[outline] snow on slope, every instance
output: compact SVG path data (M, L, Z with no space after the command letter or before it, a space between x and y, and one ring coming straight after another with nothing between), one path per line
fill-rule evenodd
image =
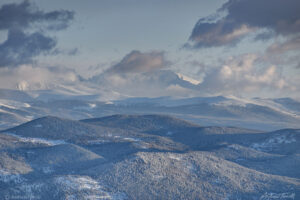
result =
M58 85L54 88L46 90L32 90L26 91L8 90L0 89L0 129L8 128L41 116L50 115L76 119L90 118L100 116L123 113L157 113L162 112L176 114L185 119L190 119L197 123L202 124L228 126L234 126L266 130L272 130L291 127L298 128L300 123L300 102L289 98L283 99L264 99L258 98L250 99L231 96L210 96L202 97L182 98L166 96L166 97L147 98L143 97L137 98L130 98L114 91L99 88L85 83L79 87L64 85ZM162 107L163 109L158 109L154 110L153 107ZM257 128L252 126L257 123ZM191 84L196 83L191 80Z
M296 110L289 108L288 105L283 102L278 102L278 99L269 99L255 98L254 100L253 98L253 103L256 104L263 106L266 106L272 108L272 109L277 111L291 116L296 118L300 119L300 110ZM297 100L292 100L294 101L300 105L300 102L295 101ZM298 108L300 109L300 107Z
M293 136L281 135L276 135L272 137L267 139L267 140L261 143L254 143L251 147L257 150L262 151L269 151L276 147L277 146L281 144L288 144L296 142L296 140Z
M20 142L36 144L40 144L49 146L53 146L62 144L66 144L66 142L62 140L50 140L41 138L25 137L20 136L12 133L5 133L5 134L18 138ZM38 125L35 127L40 128L43 126L38 126Z
M59 186L59 188L70 194L66 196L67 200L79 199L82 194L80 193L84 193L87 195L84 195L84 199L98 199L117 200L121 200L126 199L126 195L123 193L112 193L105 191L105 188L97 181L88 176L59 176L54 179L55 184Z
M192 84L197 85L201 83L201 82L192 78L187 76L180 73L175 73L177 74L179 78Z

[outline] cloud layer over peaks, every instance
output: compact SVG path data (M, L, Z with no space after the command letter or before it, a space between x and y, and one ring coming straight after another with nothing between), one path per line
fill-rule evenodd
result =
M224 95L237 94L241 94L250 96L257 95L261 92L271 91L281 93L284 91L292 91L293 89L289 83L286 79L280 72L277 66L273 65L269 65L262 67L260 61L260 56L253 54L246 54L237 57L233 57L227 61L220 67L214 69L210 71L207 71L202 83L199 86L199 90L207 94L220 94Z
M191 88L197 87L194 84L183 79L177 74L170 69L170 62L165 58L165 54L162 52L154 51L146 52L142 52L134 50L128 54L118 63L112 66L102 73L91 78L90 81L109 89L131 96L149 96L147 97L157 96L174 95L178 96L191 94Z
M16 89L25 90L51 89L57 86L62 85L73 85L77 82L79 82L79 76L72 70L66 68L58 67L34 67L31 65L21 65L16 68L0 68L0 88Z
M245 54L229 58L225 60L221 61L220 65L214 67L206 68L202 73L203 76L197 80L173 71L164 55L156 52L144 52L133 51L128 54L118 63L112 66L102 73L91 78L90 81L104 88L124 94L128 96L144 96L148 97L167 96L187 97L188 96L215 95L233 95L256 96L262 94L271 92L277 95L298 91L299 84L293 80L287 79L282 73L280 67L270 63L266 63L262 56L257 54Z

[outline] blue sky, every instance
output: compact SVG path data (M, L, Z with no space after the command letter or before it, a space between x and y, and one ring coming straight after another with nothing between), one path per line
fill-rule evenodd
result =
M157 88L177 88L170 95L185 91L182 95L230 95L271 97L276 96L285 96L300 97L294 93L299 92L299 81L300 61L298 57L300 48L299 36L300 26L300 3L296 0L267 0L263 1L255 0L205 0L151 0L147 1L135 0L50 0L34 0L28 1L2 0L0 4L0 52L2 76L10 74L13 78L24 65L30 65L28 72L33 69L55 67L63 71L67 69L85 78L112 76L107 81L114 85L111 81L120 80L124 81L128 79L132 81L127 87L135 83L133 79L139 78L143 87L147 88L154 75L166 79L165 74L166 70L186 75L201 83L197 86L187 86L177 80L158 80ZM134 70L127 70L131 73L116 73L112 75L106 72L112 69L118 69L125 71L118 66L128 69L132 66ZM112 90L127 91L127 88L118 87L119 81ZM31 78L27 76L25 81L30 82ZM153 94L160 95L163 91ZM22 79L18 74L18 81ZM148 61L153 59L156 63ZM127 64L133 60L133 64Z
M125 1L121 0L95 0L83 1L79 0L65 1L50 1L40 0L35 2L38 6L44 10L66 9L75 11L75 16L74 20L69 28L61 32L55 34L59 41L59 47L67 49L78 48L79 52L76 57L56 56L47 58L47 62L59 62L61 64L76 65L76 67L85 67L88 65L97 65L100 63L110 63L118 60L131 51L136 49L141 51L162 50L175 54L180 53L179 49L186 42L195 23L198 19L215 11L221 5L223 1L214 0L207 3L207 1L192 0L188 2L179 0L168 0L164 1L156 0L149 1L129 0Z

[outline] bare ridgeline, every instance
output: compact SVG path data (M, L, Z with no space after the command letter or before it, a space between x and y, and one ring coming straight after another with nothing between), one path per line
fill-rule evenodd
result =
M46 101L21 98L24 102L14 101L9 95L1 100L1 114L2 130L0 134L0 199L195 199L256 199L261 200L286 199L300 199L300 129L283 129L276 131L262 131L246 128L207 126L206 122L211 121L215 123L232 122L239 123L244 127L251 125L242 123L243 119L248 122L257 113L256 119L267 125L267 118L275 123L270 123L271 130L274 124L285 126L288 122L296 127L297 115L289 115L288 109L281 111L261 105L249 104L233 104L231 100L221 97L210 99L185 100L185 104L178 100L152 99L117 102L110 103L82 100L66 100ZM180 119L184 117L196 122L195 110L201 108L211 115L198 117L201 123L193 123ZM297 112L297 101L286 105ZM136 113L129 115L124 114L112 115L118 111ZM290 121L280 124L275 121L285 118ZM286 103L292 100L282 99L273 102ZM51 114L61 117L40 117ZM255 112L259 105L263 113ZM159 110L169 115L159 114ZM96 118L97 115L110 115ZM172 104L169 108L163 104ZM73 116L73 120L65 119ZM218 118L215 113L222 115ZM230 104L223 103L230 101Z

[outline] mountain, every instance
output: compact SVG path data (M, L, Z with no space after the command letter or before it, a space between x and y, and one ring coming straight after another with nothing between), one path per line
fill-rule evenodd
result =
M139 132L156 131L160 130L169 131L196 127L200 127L198 125L190 123L189 122L172 117L165 115L111 115L113 116L109 116L100 118L94 118L83 120L80 121L83 122L99 126L99 125L109 127L118 127L123 129L141 131Z
M300 175L299 171L300 163L300 129L287 129L268 132L232 127L201 126L167 115L115 115L78 121L49 116L36 119L18 126L0 132L0 198L12 198L18 196L27 199L41 198L46 199L185 199L240 199L298 199L300 195Z
M141 71L143 72L139 73L140 77L138 78L135 73L128 73L121 76L117 73L112 73L108 71L100 74L97 74L86 80L87 83L94 85L100 85L120 93L124 96L130 96L130 94L138 92L140 97L140 95L148 96L146 90L151 90L151 85L155 84L162 90L156 94L163 94L169 90L167 88L178 87L184 90L191 91L197 89L200 82L192 78L185 75L179 73L175 73L174 71L167 69L161 69L159 70ZM122 82L126 85L118 85L118 87L115 87L111 84L113 79L118 77L121 79L125 78L127 80ZM128 88L131 84L135 84L137 90L132 90ZM142 84L143 88L138 89Z
M165 114L174 115L178 118L184 119L200 125L213 126L230 126L267 131L288 128L300 128L299 102L291 98L273 99L269 99L255 98L251 99L239 98L232 96L220 96L202 97L182 98L166 96L153 98L143 97L128 98L112 91L116 96L112 99L108 98L109 89L99 91L95 88L86 85L82 85L90 89L78 88L70 88L66 86L64 88L43 90L25 91L10 90L0 89L0 130L6 129L37 118L48 115L77 120L89 118L97 118L110 115L119 114Z
M300 112L300 102L295 100L291 98L279 98L277 99L269 99L269 101L273 101L275 104L280 105L285 109L296 114L299 114Z
M162 97L160 98L133 98L115 101L115 106L130 112L134 111L147 113L165 113L174 114L181 118L189 120L199 124L203 124L216 126L220 126L224 125L241 127L253 129L268 130L273 130L285 128L299 128L300 117L297 113L297 111L289 108L278 103L276 99L269 100L261 99L244 99L231 96L226 97L220 96L214 97L205 97L183 98ZM293 100L294 104L292 105L298 105L296 100Z
M30 101L34 99L27 93L23 91L18 90L4 89L0 89L0 95L1 99L11 100L18 101Z
M87 174L93 174L97 171L101 173L95 179L104 182L110 186L113 192L122 191L128 199L184 199L188 197L190 199L267 199L273 194L269 191L276 191L275 195L278 196L284 194L290 197L294 197L299 195L299 190L295 189L299 186L299 181L289 178L265 174L249 169L228 161L212 156L205 152L190 152L185 154L150 152L152 153L138 153L121 162L111 165L102 165L98 167L87 170Z
M114 135L128 131L123 131L115 128L111 128L95 126L73 120L63 119L56 117L48 116L46 117L42 117L21 125L4 131L11 134L23 137L36 138L42 138L50 140L62 140L67 142L80 143L88 143L94 139L111 139Z

